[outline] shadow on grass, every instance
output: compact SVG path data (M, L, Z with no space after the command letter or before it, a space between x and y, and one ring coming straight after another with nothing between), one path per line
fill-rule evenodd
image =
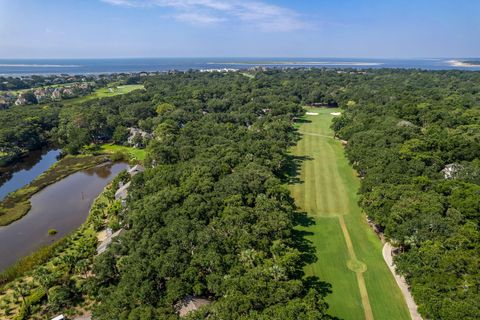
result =
M318 277L314 276L308 276L303 279L303 282L308 289L314 289L318 292L324 297L332 293L332 286L329 282L321 281Z
M301 262L302 268L307 265L313 263L317 261L316 251L314 246L311 240L307 239L308 236L312 236L313 232L304 229L315 224L315 220L307 215L305 212L296 212L295 221L295 228L293 234L293 239L294 247L301 252Z
M332 293L332 286L329 282L322 281L316 276L305 276L304 269L305 266L315 263L318 259L316 255L316 249L312 242L306 237L312 236L314 233L305 229L317 223L313 218L308 216L306 212L296 212L295 214L295 228L293 232L293 245L301 254L301 259L300 263L301 267L296 275L297 278L302 280L307 290L313 289L319 293L324 297Z
M283 165L281 178L283 183L292 184L301 184L304 182L300 178L300 172L303 161L313 160L313 158L309 156L305 156L287 155L285 164Z
M298 118L293 121L296 123L311 123L312 121L307 119L299 118Z

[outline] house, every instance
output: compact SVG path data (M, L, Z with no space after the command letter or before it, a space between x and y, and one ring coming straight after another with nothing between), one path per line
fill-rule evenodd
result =
M53 92L51 96L52 99L56 100L61 99L61 92L57 87Z
M70 97L74 95L74 93L72 89L70 88L65 88L63 91L63 95L66 96Z
M176 304L176 310L180 317L184 317L190 313L190 312L195 311L199 309L203 306L210 304L211 303L208 299L192 296L186 296L186 297Z
M412 122L404 120L400 120L397 124L398 127L415 127L415 126Z
M459 164L455 163L450 163L452 164L447 164L441 172L443 173L445 179L453 179L455 178L457 173L464 167Z
M17 106L21 105L25 105L27 104L27 100L22 96L18 97L15 101L15 105Z
M8 107L7 101L3 98L0 97L0 109L4 109Z
M107 235L107 236L99 245L96 250L98 255L104 252L112 242L114 238L120 235L124 232L124 230L123 228L111 234Z
M63 314L62 314L60 315L59 315L51 319L52 320L65 320L65 318Z
M141 144L137 141L135 141L139 138L144 139L150 139L152 138L152 134L138 128L129 127L130 134L128 138L127 137L127 142L135 147L139 147L140 145Z
M119 188L116 192L115 195L115 199L118 200L122 200L122 202L125 201L128 195L128 188L130 187L131 183L132 182L129 182Z
M47 97L47 91L43 89L38 89L34 91L35 98L36 98L38 102L42 102L41 101L46 99Z
M86 90L89 89L89 84L87 83L83 83L79 85L78 88L82 90Z
M144 167L138 164L136 165L129 170L128 171L128 172L132 177L136 175L136 174L144 171L145 169Z

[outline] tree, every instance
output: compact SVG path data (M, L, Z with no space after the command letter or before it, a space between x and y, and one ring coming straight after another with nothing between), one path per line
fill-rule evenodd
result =
M55 271L51 270L44 266L41 266L34 270L33 276L34 280L40 285L45 292L48 301L50 301L49 294L49 290L58 280L58 276Z
M13 288L16 299L21 299L24 306L29 307L27 303L26 298L30 293L31 288L30 284L24 281L20 281L15 283Z
M125 144L128 138L130 133L128 129L129 128L127 128L123 126L119 126L117 127L116 127L112 137L113 142L116 144L122 145Z

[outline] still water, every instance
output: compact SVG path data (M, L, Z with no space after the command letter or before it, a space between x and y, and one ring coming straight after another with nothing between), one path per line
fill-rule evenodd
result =
M225 68L242 69L258 66L285 68L286 67L333 68L356 68L360 69L371 68L415 68L427 70L480 70L480 66L476 67L462 67L456 66L451 62L456 58L428 59L394 59L350 58L250 58L226 58L142 58L120 59L0 59L0 75L63 74L92 74L147 71L152 72L157 71L162 72L172 70L184 70L221 69ZM477 57L470 60L477 60Z
M122 170L128 168L127 163L109 163L75 173L47 187L35 195L31 199L32 208L26 216L8 226L0 227L0 272L11 265L19 259L31 253L37 249L63 237L77 228L86 220L93 201L110 181ZM54 229L59 232L54 236L48 235L48 229Z
M17 190L28 184L45 171L56 162L61 150L39 150L30 152L28 156L22 159L12 166L8 166L0 169L0 201L4 199L9 193Z

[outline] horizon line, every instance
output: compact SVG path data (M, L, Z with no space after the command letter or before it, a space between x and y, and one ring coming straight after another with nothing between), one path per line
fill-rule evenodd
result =
M369 59L392 60L412 60L443 59L478 59L480 56L476 57L449 57L445 56L439 57L369 57L340 56L132 56L128 57L19 57L0 57L0 60L109 60L132 59L231 59L252 59L256 58L263 59Z

